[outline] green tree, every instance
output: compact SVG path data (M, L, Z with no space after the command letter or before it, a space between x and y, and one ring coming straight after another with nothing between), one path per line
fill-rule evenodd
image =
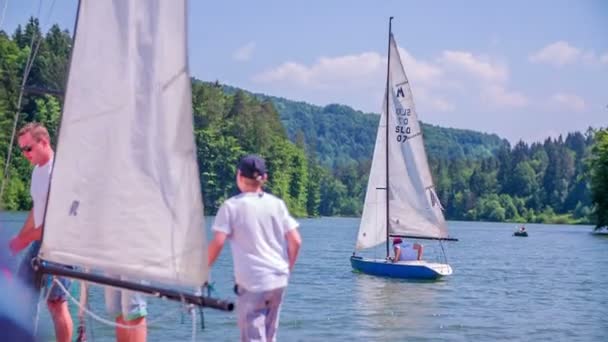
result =
M512 186L512 190L513 194L517 196L526 197L530 196L535 193L538 189L538 184L536 178L536 174L533 169L529 162L525 161L520 163L515 167L511 180Z
M590 168L592 201L594 205L593 213L594 213L596 220L596 228L608 226L608 141L608 129L600 130L595 134L595 143L592 150L592 155L590 161Z

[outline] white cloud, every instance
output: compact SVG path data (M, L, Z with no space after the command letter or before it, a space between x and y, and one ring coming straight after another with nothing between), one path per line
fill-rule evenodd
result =
M537 63L546 63L558 67L564 66L564 65L576 62L583 54L581 50L572 46L567 42L563 41L559 41L548 45L530 56L530 61Z
M495 108L525 107L529 102L525 95L517 91L508 89L509 70L505 64L491 58L474 54L466 51L445 51L435 60L427 60L417 59L406 50L399 48L400 55L408 76L413 86L416 104L425 111L442 112L454 111L456 107L456 98L468 98ZM359 103L370 96L370 92L384 87L386 68L386 57L376 52L366 52L358 54L318 58L314 63L306 64L290 61L268 69L253 76L254 82L286 91L296 91L304 96L303 100L315 98L335 98L334 102ZM364 110L374 110L377 106L377 98L366 100L370 104Z
M313 92L317 91L332 92L336 94L343 93L345 89L351 89L353 95L360 97L367 97L371 89L383 89L386 75L386 57L375 52L366 52L359 54L334 57L321 57L315 63L308 65L292 62L287 62L253 76L253 82L303 88ZM450 111L455 107L447 100L436 96L426 89L442 85L442 71L440 67L428 62L417 60L407 51L400 48L400 55L409 79L416 85L415 93L424 95L416 95L416 102L436 111ZM379 102L380 97L372 99L373 103ZM377 105L366 109L376 108Z
M495 62L493 63L484 59L486 58L475 56L472 53L464 51L448 51L443 52L439 61L447 67L463 71L485 81L494 82L505 82L508 78L508 71L506 67Z
M460 89L462 96L467 96L478 99L481 103L494 108L506 108L523 107L527 106L530 102L526 96L520 92L508 89L507 85L509 78L509 69L504 63L486 56L476 55L467 51L458 51L448 50L442 52L441 56L438 61L444 69L446 74L455 79L461 84Z
M605 54L601 56L599 60L600 60L600 63L604 64L608 64L608 53L605 53Z
M239 61L246 61L250 60L256 46L255 42L251 41L237 49L233 54L233 59Z
M349 55L331 58L327 57L320 57L317 62L309 66L293 62L287 62L258 74L253 77L254 81L262 83L284 83L323 89L340 86L346 86L354 82L359 82L373 78L377 78L382 72L385 61L382 56L374 52L367 52L357 55Z
M434 90L432 91L427 87L416 87L416 89L412 89L416 104L420 104L420 107L427 112L431 111L438 112L451 112L455 110L456 106L452 103L446 99L441 96L438 91Z
M519 92L515 91L509 91L501 85L487 85L481 89L481 95L482 99L486 101L490 104L494 106L507 107L523 107L527 106L529 102L526 96Z
M553 107L557 107L561 109L571 110L581 112L585 109L586 105L584 99L580 96L573 94L561 93L557 93L550 97L550 102Z
M455 105L451 103L444 99L439 98L435 98L430 100L430 108L440 112L450 112L454 110L455 109Z

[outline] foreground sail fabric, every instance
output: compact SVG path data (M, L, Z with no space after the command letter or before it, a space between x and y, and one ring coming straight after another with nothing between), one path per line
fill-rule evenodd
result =
M137 280L157 281L169 284L200 286L207 280L207 263L203 219L203 212L193 131L190 81L187 64L187 23L185 1L142 0L114 1L82 0L79 10L79 16L56 158L49 197L41 255L43 259L70 265L81 266Z
M388 139L389 149L389 230L390 234L442 238L448 236L447 229L441 206L435 191L423 143L421 126L418 120L409 83L403 67L394 37L390 36L389 97L389 110L386 114L386 99L380 121L360 227L356 247L362 249L375 246L386 241L386 126L388 117L389 133Z

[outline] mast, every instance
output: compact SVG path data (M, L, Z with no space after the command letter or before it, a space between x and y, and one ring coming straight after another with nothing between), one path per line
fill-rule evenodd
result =
M392 15L389 19L389 28L387 68L386 91L386 125L385 129L386 139L385 151L386 167L386 181L385 185L386 191L386 255L387 259L390 255L389 248L389 195L390 191L389 186L389 93L390 65L390 57L391 51L390 51L392 31L392 22L393 18Z

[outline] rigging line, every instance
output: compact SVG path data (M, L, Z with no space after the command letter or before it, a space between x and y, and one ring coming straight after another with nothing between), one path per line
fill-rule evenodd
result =
M30 52L27 59L18 98L16 105L16 109L13 121L13 125L10 142L8 148L3 180L0 185L0 203L2 203L5 188L9 178L9 173L13 147L14 143L19 116L21 110L22 102L25 90L25 85L37 54L42 40L42 32L41 32L34 50L34 43L36 39L36 34L32 32L32 38L30 44ZM53 0L50 7L45 21L49 21L56 0ZM40 14L42 6L42 0L40 0L38 8L37 17L40 17Z
M71 294L66 288L58 279L54 279L55 284L59 286L59 287L73 303L77 305L79 309L86 313L91 317L101 323L114 327L118 327L128 329L134 329L140 327L144 323L140 323L135 325L127 325L114 322L104 318L98 315L84 306L82 306L78 299L74 298ZM150 326L157 323L181 310L179 307L178 309L165 312L165 313L153 321L147 321L148 326Z
M192 319L192 341L195 342L196 340L196 311L192 308L190 308L191 315Z
M49 287L45 289L41 289L36 309L36 313L34 319L34 337L35 335L36 337L38 328L40 315L40 306L42 302L47 302L49 297L50 297L51 292L51 288ZM40 299L44 293L45 295L44 300ZM55 277L52 278L55 279Z
M12 153L16 132L24 92L25 84L29 75L30 70L29 65L32 58L33 48L34 43L36 34L32 34L32 39L30 45L30 52L27 59L22 80L13 121L13 125L10 142L8 148L7 156L6 160L3 180L0 186L0 199L3 199L4 190L9 178L9 168L11 160Z
M86 341L86 321L85 323L86 317L84 311L78 309L78 319L77 338L77 342L81 342ZM80 282L80 302L83 307L88 307L88 284L85 282Z
M50 20L51 14L53 10L55 4L55 0L53 0L49 9L46 17L43 23L39 23L40 29L40 34L37 41L34 51L30 51L31 59L28 58L29 65L26 63L27 72L24 75L24 80L26 81L33 66L36 57L39 50L40 45L43 39L42 33L46 22L47 24ZM42 0L40 0L37 17L40 17L40 13L42 9ZM29 49L32 49L35 36L34 34L32 37L32 43ZM23 82L21 92L23 92L25 87L25 82Z
M6 12L8 5L9 0L5 0L4 5L2 12L0 16L0 29L1 29L3 24Z
M446 253L444 248L443 241L440 240L440 246L442 251L443 257L445 263L448 264L447 253Z

